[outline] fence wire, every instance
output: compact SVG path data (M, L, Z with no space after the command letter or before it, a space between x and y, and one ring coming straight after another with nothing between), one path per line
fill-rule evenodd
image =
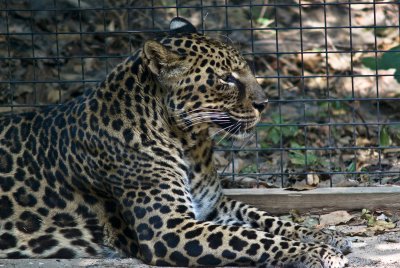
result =
M20 1L0 0L0 112L15 112L64 102L81 94L84 89L100 82L113 67L139 47L143 41L165 33L171 18L181 16L190 20L203 33L223 40L240 49L249 62L256 76L269 98L269 107L252 138L245 141L230 141L216 138L216 163L225 187L285 187L303 182L312 186L350 186L400 183L400 45L400 5L398 1L265 1L244 1L224 0L204 1L175 0L128 1L40 0Z

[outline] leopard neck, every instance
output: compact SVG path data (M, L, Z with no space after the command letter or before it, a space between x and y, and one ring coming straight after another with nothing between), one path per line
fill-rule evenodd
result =
M173 129L167 110L163 102L164 90L147 67L143 59L141 50L133 55L120 64L116 66L103 82L98 85L93 96L88 98L86 102L88 114L94 114L98 119L98 124L93 126L92 131L104 133L114 139L118 140L127 148L145 148L155 146L161 146L173 150L181 150L182 146L180 139L176 136L172 135Z

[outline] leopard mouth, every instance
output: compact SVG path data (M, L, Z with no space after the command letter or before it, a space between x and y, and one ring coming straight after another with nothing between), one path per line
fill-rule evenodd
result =
M231 134L235 135L237 134L248 133L252 132L255 128L257 121L258 120L250 120L248 119L238 120L230 116L228 116L222 120L218 118L213 118L211 119L213 123L217 125L218 127Z

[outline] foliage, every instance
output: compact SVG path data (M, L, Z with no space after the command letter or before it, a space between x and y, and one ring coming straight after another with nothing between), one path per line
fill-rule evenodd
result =
M289 154L289 158L292 164L296 166L302 166L309 165L313 166L318 165L324 165L326 161L324 161L316 155L314 151L302 150L290 150ZM304 148L306 147L300 145L295 142L291 142L291 148L297 149Z
M395 79L400 83L400 45L396 46L385 52L384 52L382 56L377 58L373 57L366 57L362 58L362 62L364 66L368 67L370 69L377 70L381 69L383 70L394 69L396 70L394 74Z
M391 144L391 138L389 134L389 130L388 126L382 126L380 130L380 146L390 146Z
M258 172L257 165L255 164L252 164L248 165L240 170L240 173L256 173Z
M264 126L259 128L261 129L265 129L267 132L267 141L270 142L275 145L279 144L281 137L286 140L289 139L294 138L297 136L298 132L298 127L296 126L282 126L280 125L285 124L284 120L282 118L279 114L276 114L271 117L272 121L271 126ZM268 147L268 145L262 142L261 147L264 147L262 148Z
M349 165L346 167L346 171L349 172L355 172L356 170L356 161L351 161Z

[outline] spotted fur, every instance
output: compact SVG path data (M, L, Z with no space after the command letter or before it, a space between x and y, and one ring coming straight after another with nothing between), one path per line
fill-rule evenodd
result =
M120 64L96 87L80 97L61 105L37 111L0 117L0 258L138 257L146 263L157 265L200 266L240 265L316 267L343 267L347 261L340 251L347 251L351 244L334 232L312 230L275 218L253 207L223 196L212 161L212 143L210 137L217 132L241 138L248 135L256 125L265 106L265 99L261 89L243 57L231 46L197 33L193 25L179 17L171 22L171 34L157 41L147 41L140 50Z

